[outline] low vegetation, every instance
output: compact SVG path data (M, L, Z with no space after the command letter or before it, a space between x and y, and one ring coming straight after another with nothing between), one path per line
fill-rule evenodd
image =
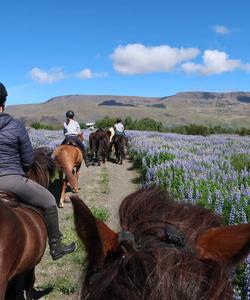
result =
M129 130L150 131L165 132L169 132L182 134L189 135L198 135L207 136L211 134L238 134L242 136L250 135L250 128L240 127L242 128L237 128L217 126L206 126L198 124L178 125L169 127L163 125L163 123L150 118L133 119L129 116L124 119L125 128ZM116 122L116 118L111 118L107 116L95 122L95 128L108 128L113 126ZM57 130L61 129L61 126L48 124L37 122L33 122L30 126L35 129ZM87 127L85 123L80 123L81 129L86 129Z
M211 134L238 134L242 136L246 135L250 135L250 128L236 128L217 126L206 126L198 124L179 125L170 127L164 126L162 122L155 121L154 119L149 118L137 119L133 119L129 116L124 119L125 127L126 129L131 130L148 131L169 132L182 134L189 135L198 135L207 136ZM116 119L106 116L106 117L96 122L96 128L107 128L112 126L116 123Z

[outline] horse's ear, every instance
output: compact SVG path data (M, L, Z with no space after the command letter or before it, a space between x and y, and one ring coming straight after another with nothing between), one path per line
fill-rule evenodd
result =
M208 230L203 234L199 237L196 243L196 250L201 259L207 260L211 260L227 264L232 265L239 263L250 251L250 224L242 224L220 228L213 228Z
M77 233L80 238L85 246L89 262L91 268L96 268L102 264L108 251L115 251L118 245L118 239L117 234L101 221L96 219L95 218L89 209L85 204L80 198L79 196L75 195L70 197L73 204L74 212L75 224Z
M109 251L116 251L118 247L118 234L113 231L103 222L97 219L96 220L96 224L102 241L102 245L103 255L106 256Z

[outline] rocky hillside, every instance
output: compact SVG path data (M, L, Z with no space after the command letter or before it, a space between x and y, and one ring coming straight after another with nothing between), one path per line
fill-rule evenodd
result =
M26 124L36 121L53 124L60 124L64 121L65 112L70 109L76 112L77 119L81 122L91 122L101 118L107 115L111 117L124 117L129 115L133 118L139 118L148 117L161 121L165 124L170 125L197 123L207 125L239 126L250 127L250 92L215 93L205 92L185 92L170 96L161 98L130 96L100 95L102 96L88 95L72 95L56 97L39 104L15 105L7 107L7 112L18 118L22 119Z

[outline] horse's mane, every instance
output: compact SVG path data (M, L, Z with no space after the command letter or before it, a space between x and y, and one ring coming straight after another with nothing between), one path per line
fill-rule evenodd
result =
M147 228L152 227L155 222L158 228L167 224L172 224L184 233L189 239L189 243L193 245L199 235L203 232L212 227L222 226L224 223L221 217L215 214L211 211L207 209L185 203L181 203L174 200L171 195L164 191L150 188L146 188L138 191L126 197L121 204L119 211L121 227L125 230L131 231L135 234L141 235Z
M119 210L121 228L134 234L136 242L143 247L143 251L139 251L132 260L135 267L134 271L140 267L147 278L140 283L148 282L149 289L145 288L142 299L211 299L217 288L218 299L230 299L231 295L225 292L227 287L231 293L231 289L224 277L226 271L213 264L204 264L196 257L194 248L197 238L209 228L222 226L223 220L212 212L206 209L188 204L176 202L168 193L150 188L146 188L130 195L123 200ZM165 229L168 224L172 225L182 232L186 238L186 247L188 251L184 251L175 247L171 248L161 248L161 243L165 238ZM209 269L213 274L213 278L209 278L209 285L207 285L208 279L205 275ZM185 288L185 295L178 294L178 285ZM180 265L186 266L182 271ZM193 280L189 279L191 275ZM221 282L220 286L217 282ZM155 286L154 290L151 286Z
M46 188L48 188L49 182L50 177L52 176L55 169L55 163L53 159L51 157L52 152L49 148L45 147L39 147L34 150L34 161L32 165L27 174L27 177L35 181Z
M229 270L232 266L234 258L238 261L247 254L242 255L242 249L249 252L250 243L249 225L245 224L236 226L224 227L222 218L207 209L176 201L166 192L152 188L144 188L126 197L120 206L119 210L121 230L119 234L118 245L114 242L115 236L107 230L91 217L89 211L79 198L72 197L74 208L77 232L85 244L89 262L82 290L82 299L95 300L106 299L137 300L141 299L148 300L178 300L183 299L202 300L226 300L234 298L229 276ZM223 232L222 243L217 240L209 239L217 231ZM198 251L201 247L207 254L211 253L211 258ZM206 245L214 252L207 252ZM108 235L112 241L108 247ZM92 235L94 231L96 235L94 239ZM92 222L87 221L88 215ZM215 257L219 253L221 257ZM92 252L95 247L95 254ZM232 234L233 230L237 234ZM98 264L92 263L98 261Z

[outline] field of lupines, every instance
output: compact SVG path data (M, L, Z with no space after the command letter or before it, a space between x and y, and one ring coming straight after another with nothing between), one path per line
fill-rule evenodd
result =
M212 209L218 214L223 215L226 223L231 224L247 223L250 219L250 137L229 136L217 135L208 137L180 135L176 134L164 134L152 132L130 132L130 152L136 165L141 168L143 176L142 181L143 185L156 184L168 190L175 195L178 200L200 205ZM250 299L250 255L243 266L237 270L238 276L235 277L235 299Z
M136 165L141 168L143 176L142 185L156 184L168 190L175 195L178 200L200 205L212 209L218 214L223 215L227 224L236 224L249 222L250 218L250 137L229 136L217 135L207 137L195 136L189 136L174 134L164 134L152 132L126 131L129 138L130 153ZM236 270L236 275L233 280L235 288L235 299L245 299L250 300L250 255L246 260L245 264ZM63 138L62 132L56 131L48 131L42 130L38 131L30 130L31 141L34 146L48 146L53 149L60 144ZM84 134L87 142L90 131L85 129Z

